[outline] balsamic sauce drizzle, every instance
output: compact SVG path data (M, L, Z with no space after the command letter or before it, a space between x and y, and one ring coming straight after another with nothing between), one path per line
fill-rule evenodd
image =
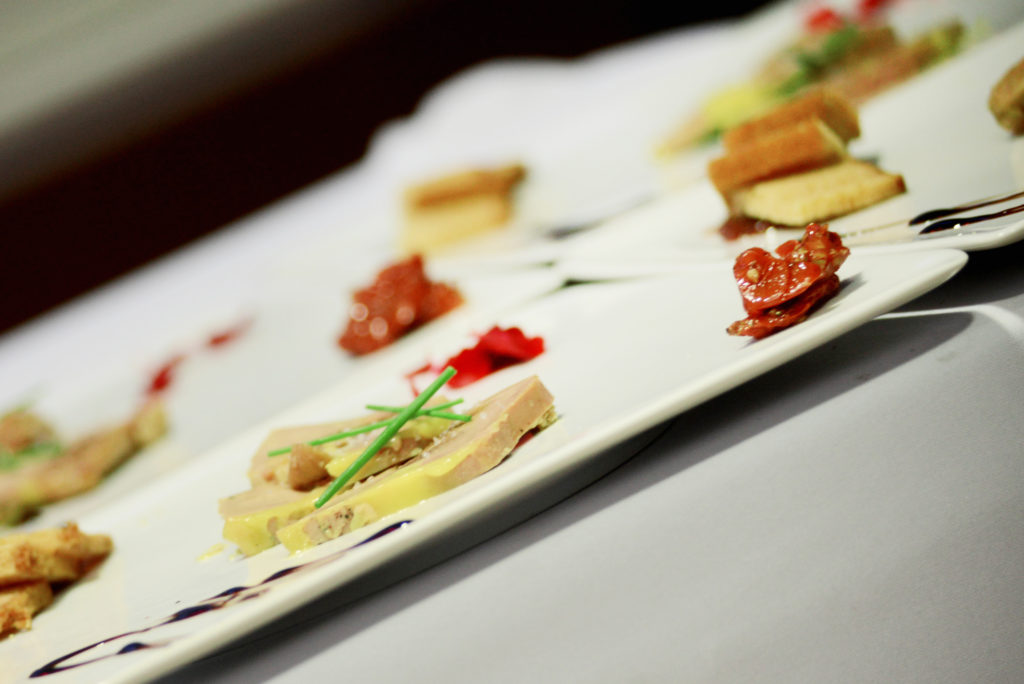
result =
M163 626L185 620L260 596L269 590L267 585L298 572L306 571L331 563L356 548L382 537L410 524L413 520L404 520L389 525L356 544L319 559L279 570L254 585L231 587L195 605L181 609L162 621L152 625L104 639L64 655L42 666L31 674L30 678L46 676L134 652L168 645L172 640L148 643L140 641L131 641L115 652L74 663L67 662L98 647L128 637L145 633Z
M962 225L968 225L1006 216L1024 211L1024 204L1022 204L999 211L967 217L951 218L935 221L921 230L919 234L927 234L956 228Z

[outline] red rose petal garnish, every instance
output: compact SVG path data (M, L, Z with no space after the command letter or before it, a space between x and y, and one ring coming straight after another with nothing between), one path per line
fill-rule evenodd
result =
M842 16L837 12L831 8L822 6L815 8L806 16L805 23L805 27L808 32L817 33L831 32L839 29L843 27L845 22Z
M152 396L159 394L169 388L173 381L174 373L177 368L185 359L185 355L176 355L170 359L157 370L153 375L147 387L146 394Z
M414 394L418 394L414 381L415 377L429 371L436 372L448 366L455 368L457 373L448 383L449 387L456 388L463 387L506 367L531 360L544 352L545 345L542 337L527 337L519 327L513 327L505 329L495 326L486 333L479 336L476 345L465 349L438 366L428 363L407 375Z
M886 5L891 4L892 0L859 0L857 4L857 16L860 21L867 21L873 19Z
M240 338L247 330L251 324L251 320L245 320L237 325L217 333L212 334L207 340L206 346L212 348L221 347Z
M191 356L207 348L214 349L224 347L241 337L248 329L252 323L251 317L231 327L209 335L201 345L187 352L174 355L154 372L148 381L145 391L146 397L152 397L168 390L173 383L176 372L181 364Z
M443 367L450 366L456 369L457 373L448 383L449 387L458 388L468 385L492 373L495 369L492 357L486 350L481 348L479 345L463 350L446 362Z
M495 356L507 357L512 360L519 362L531 359L544 352L544 340L540 337L528 338L519 327L503 329L496 326L479 338L478 346L484 347Z

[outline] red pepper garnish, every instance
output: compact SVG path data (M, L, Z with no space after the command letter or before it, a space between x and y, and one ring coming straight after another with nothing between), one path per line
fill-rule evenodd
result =
M820 224L809 224L802 239L787 241L776 249L777 258L761 248L752 248L745 251L737 258L733 270L748 318L733 323L727 329L728 334L750 336L758 339L802 321L814 308L835 294L839 288L839 278L835 273L849 255L849 249L843 246L840 237Z

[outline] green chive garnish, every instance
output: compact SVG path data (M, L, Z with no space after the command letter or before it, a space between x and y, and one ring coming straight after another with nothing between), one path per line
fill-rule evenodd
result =
M52 442L40 442L23 448L14 452L4 451L0 451L0 470L9 470L19 467L26 459L49 455L54 455L60 452L62 448L60 444Z
M364 407L368 410L395 413L399 413L407 407L403 406L390 406L373 404L369 404ZM426 408L425 411L436 411L452 407L465 401L461 398Z
M316 439L305 443L310 446L316 446L329 442L336 441L368 432L384 427L392 423L394 419L392 419L376 422L346 431ZM268 452L268 456L276 456L288 453L292 450L293 446L288 446L273 450Z
M456 420L464 422L471 422L471 416L463 414L458 414L431 409L431 410L418 412L417 416L422 416L440 418L450 420Z
M456 374L456 370L449 366L424 391L420 393L412 403L402 409L383 432L370 444L360 457L333 481L314 503L315 508L320 508L330 500L398 431L401 427L413 417L436 392Z
M391 418L386 420L373 423L350 430L319 438L306 442L308 446L316 446L369 432L391 424L396 418ZM417 411L414 417L421 417L425 416L468 422L472 419L467 415L450 413L440 410L462 402L462 398L454 401ZM268 457L279 456L290 452L294 446L286 446L268 452ZM395 413L400 413L405 407L371 408L371 405L366 407L371 410L389 411L393 408Z

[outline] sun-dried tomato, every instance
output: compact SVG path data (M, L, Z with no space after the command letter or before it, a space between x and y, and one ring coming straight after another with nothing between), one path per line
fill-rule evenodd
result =
M822 276L822 269L814 263L799 262L793 263L773 256L762 248L750 248L742 253L735 262L733 271L742 297L745 310L752 315L788 301L804 292Z
M776 249L777 257L760 248L752 248L745 251L737 258L733 270L748 318L733 323L727 329L728 334L750 336L759 339L804 320L814 308L835 294L839 288L839 278L835 273L849 255L849 249L843 246L840 237L818 224L809 224L802 239L788 241Z
M831 275L815 283L801 295L779 306L768 309L731 324L727 330L729 334L754 337L760 339L770 334L803 321L811 313L813 309L831 297L838 291L840 283L838 275Z
M340 347L356 355L370 353L388 345L417 327L444 314L460 305L464 301L456 289L444 284L431 282L425 274L421 255L415 255L405 260L386 267L378 275L373 284L354 293L346 328L337 341Z

